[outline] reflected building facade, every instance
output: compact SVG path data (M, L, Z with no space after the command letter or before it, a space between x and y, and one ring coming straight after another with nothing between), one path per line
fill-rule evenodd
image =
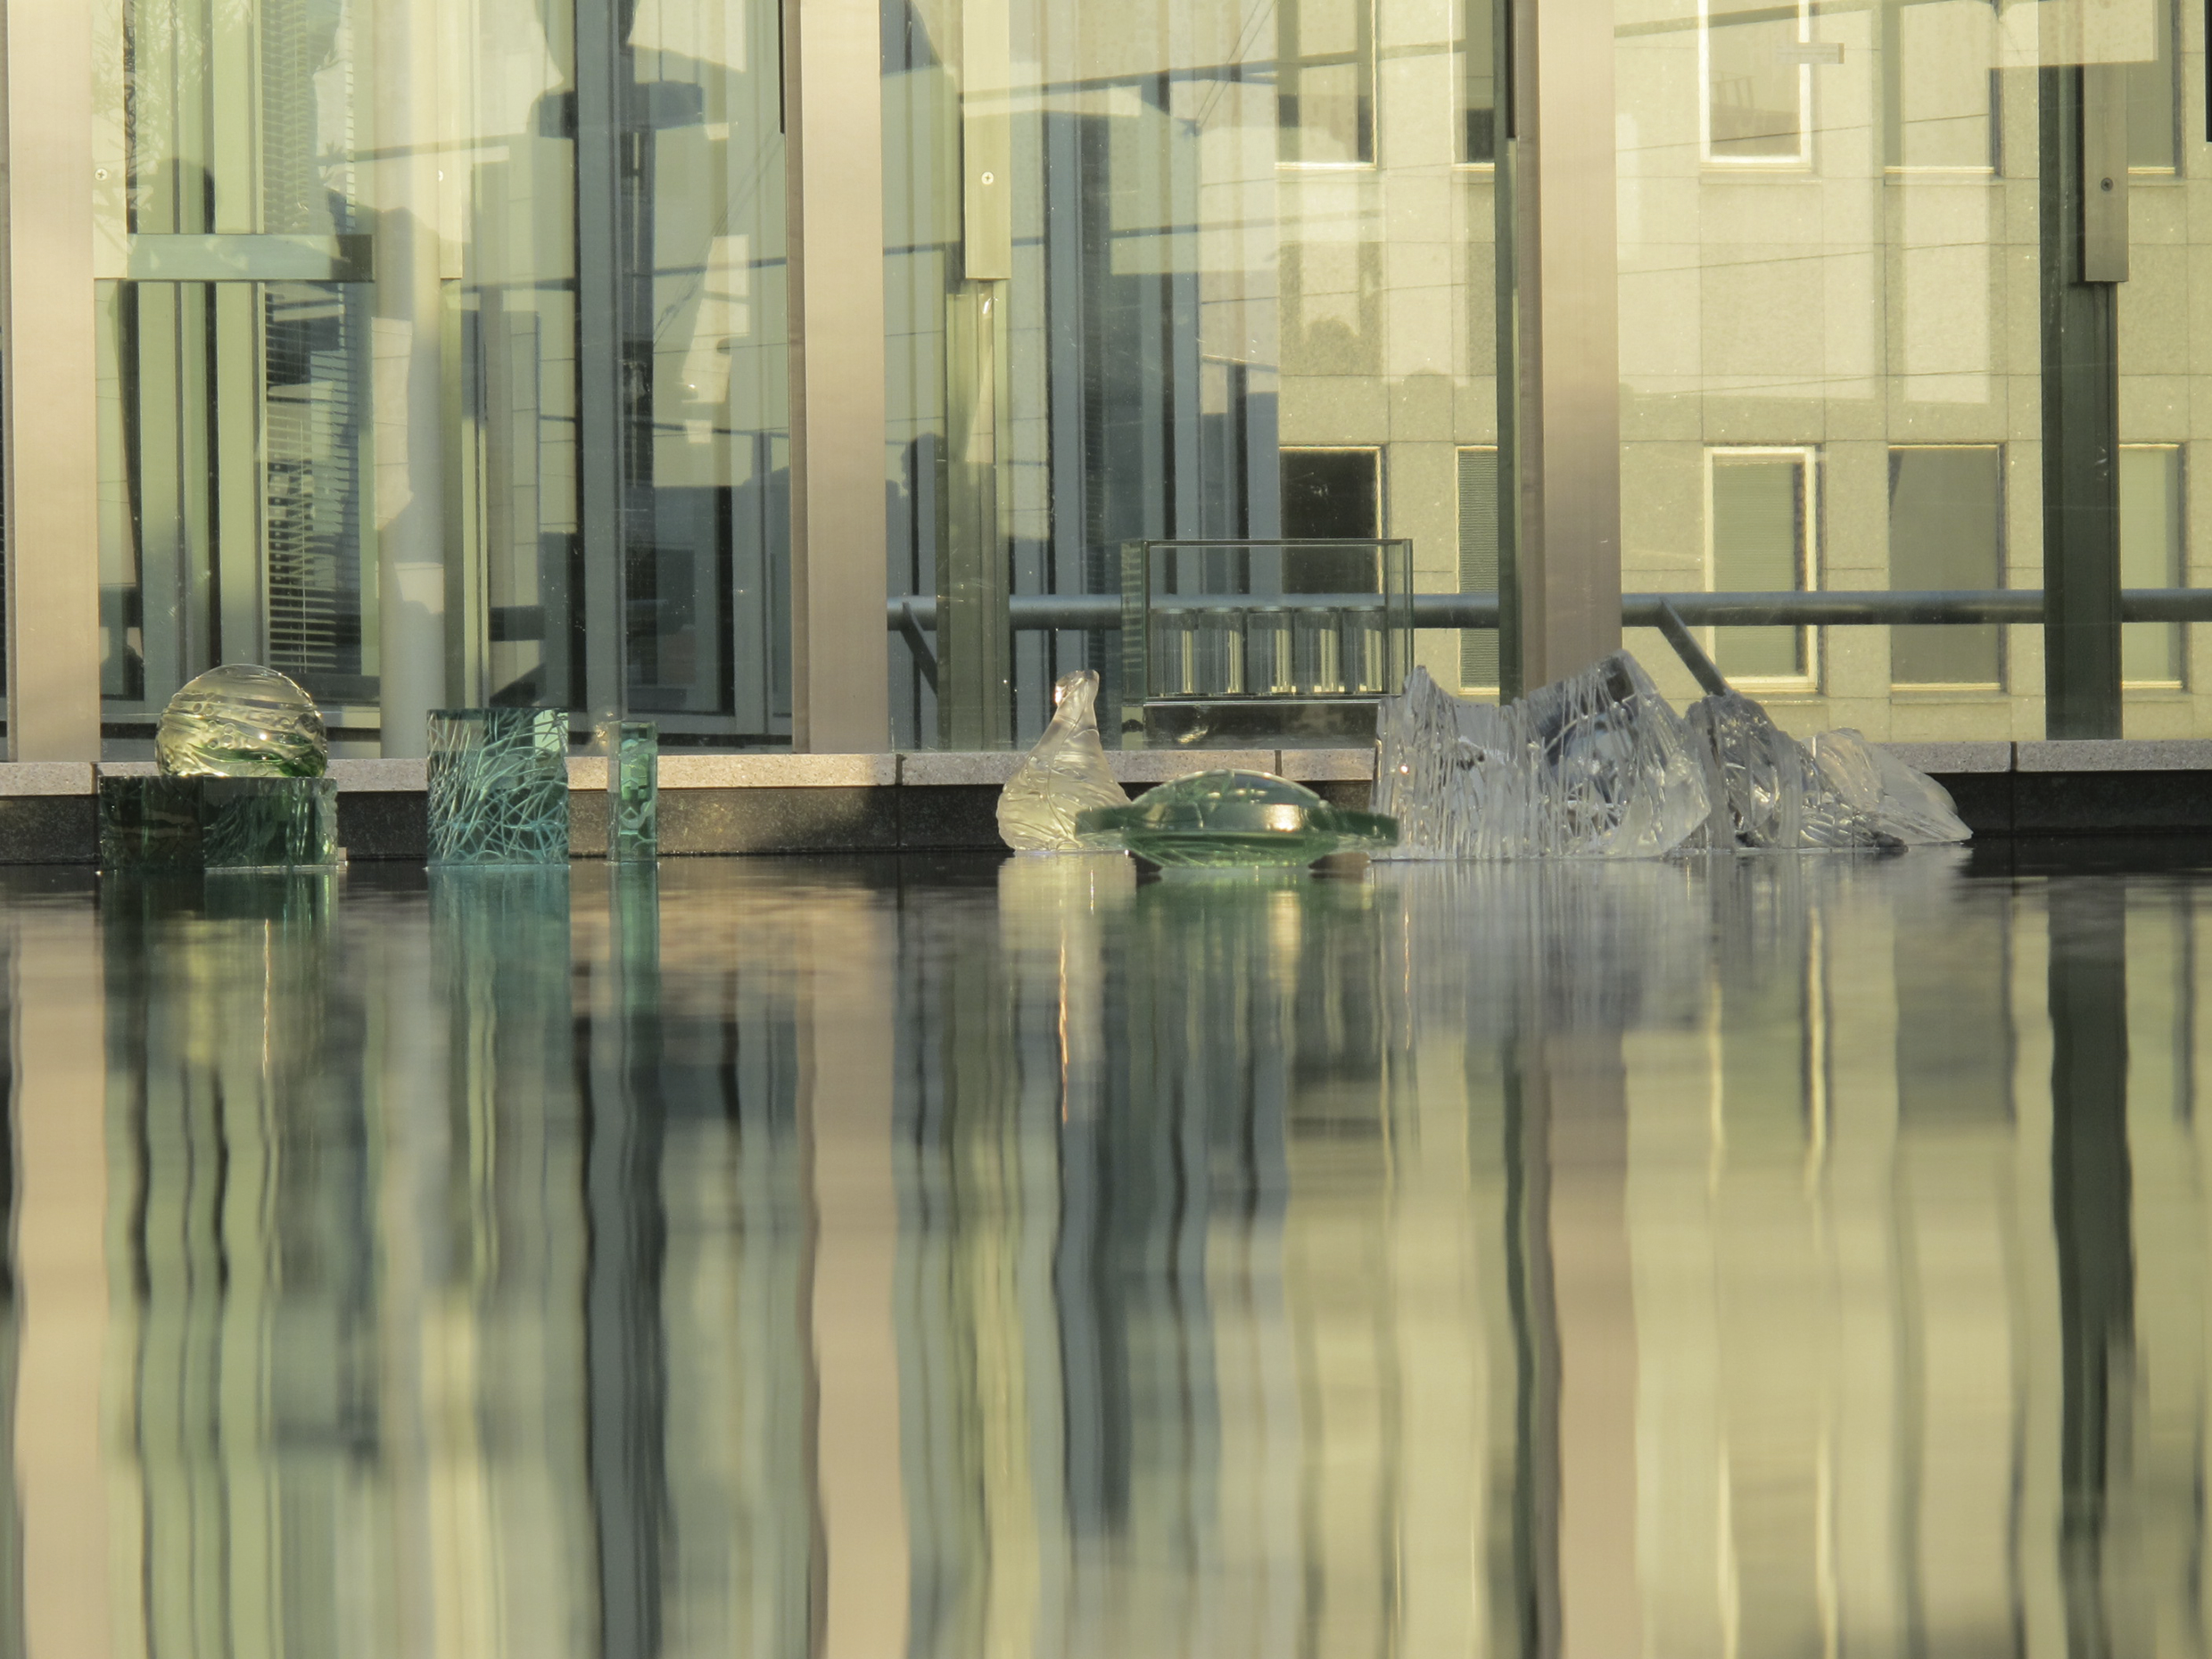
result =
M785 1655L846 1651L845 1594L889 1594L907 1653L1534 1652L2163 1651L2203 1638L2207 1166L2194 1117L2202 904L2186 882L1983 879L1958 854L1630 867L1410 867L1283 886L1137 879L1118 858L1012 859L978 881L861 865L297 878L12 893L3 917L16 1010L82 955L104 991L104 1036L80 1057L11 1037L16 1237L8 1257L9 1558L43 1565L6 1604L0 1652L89 1603L113 1653ZM882 1019L889 1074L880 1119L835 1064ZM74 1341L62 1226L100 1269L91 1343ZM896 1443L888 1465L837 1467L855 1399ZM855 1248L854 1193L881 1165L880 1275ZM50 1135L85 1110L75 1165Z

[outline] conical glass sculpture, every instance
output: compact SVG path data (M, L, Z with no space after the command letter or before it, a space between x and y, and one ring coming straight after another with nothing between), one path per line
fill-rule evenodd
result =
M1110 772L1093 712L1100 679L1094 671L1081 670L1061 676L1055 688L1056 712L1047 729L1003 788L997 807L997 827L1006 845L1019 851L1079 852L1088 850L1075 831L1076 816L1088 809L1127 805L1129 798Z
M327 739L319 714L310 694L285 675L257 664L235 664L217 667L187 682L168 703L156 734L156 757L159 772L165 776L318 778L326 772Z

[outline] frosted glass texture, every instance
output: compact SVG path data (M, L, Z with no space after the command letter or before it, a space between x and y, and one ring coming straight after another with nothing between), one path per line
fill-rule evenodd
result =
M1076 818L1085 810L1127 805L1128 796L1109 769L1094 715L1100 677L1091 670L1079 670L1062 676L1055 688L1056 712L1047 729L1001 792L996 812L999 834L1007 846L1017 850L1065 852L1085 850L1076 829Z
M563 711L508 708L438 710L430 715L428 778L429 862L433 864L503 865L565 863L568 855L568 790L565 763L568 717Z
M1085 812L1078 821L1077 830L1095 846L1121 847L1164 867L1300 866L1340 851L1379 851L1396 842L1398 827L1387 817L1333 808L1310 789L1272 774L1237 769L1193 773L1154 788L1132 805Z
M192 680L171 698L161 717L156 738L156 762L163 775L246 778L316 778L327 770L327 741L323 722L310 696L282 673L256 664L234 664L217 667Z

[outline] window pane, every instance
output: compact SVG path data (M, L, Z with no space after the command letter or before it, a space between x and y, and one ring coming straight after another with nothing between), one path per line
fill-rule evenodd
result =
M2120 453L2120 579L2124 589L2182 587L2185 585L2182 453L2178 446L2124 446ZM2178 685L2183 680L2183 623L2142 623L2122 625L2122 678L2125 684Z
M1463 36L1462 39L1465 145L1462 160L1472 164L1496 161L1497 85L1495 70L1495 0L1463 0Z
M1803 455L1732 455L1722 453L1712 457L1712 586L1717 591L1770 592L1799 590L1807 565L1806 460ZM1807 672L1802 630L1790 627L1722 627L1714 629L1714 658L1725 674L1746 679L1795 678Z
M1914 168L1983 169L1995 164L1996 128L1993 117L1997 84L1997 13L1988 0L1888 0L1884 11L1890 165Z
M1374 0L1280 0L1276 11L1279 44L1277 69L1282 161L1307 164L1358 164L1373 161Z
M2149 0L2157 56L2151 61L2126 64L2129 165L2134 169L2170 169L2177 165L2176 43L2173 0Z
M2003 586L2001 449L1996 445L1899 447L1890 451L1889 572L1892 590L1993 590ZM1891 679L1896 685L1995 685L2000 680L2000 631L1996 626L1933 624L1891 629Z
M1498 523L1497 511L1498 456L1496 450L1466 449L1458 454L1458 541L1460 590L1472 593L1498 592L1499 578ZM1467 688L1497 689L1499 679L1499 641L1496 629L1465 630L1461 634L1461 683Z
M1704 37L1707 95L1707 154L1714 161L1794 161L1804 157L1804 70L1791 50L1801 39L1800 19L1795 7L1779 8L1758 0L1715 0L1706 7Z

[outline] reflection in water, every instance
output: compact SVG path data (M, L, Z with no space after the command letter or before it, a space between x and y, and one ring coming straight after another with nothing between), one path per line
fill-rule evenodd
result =
M1410 866L1283 884L1139 879L1117 858L714 863L137 882L11 877L0 911L8 999L0 1406L9 1416L0 1655L1130 1655L2199 1652L2205 1640L2209 1145L2194 1122L2200 886L2188 878L1976 879L1960 853L1621 866Z

